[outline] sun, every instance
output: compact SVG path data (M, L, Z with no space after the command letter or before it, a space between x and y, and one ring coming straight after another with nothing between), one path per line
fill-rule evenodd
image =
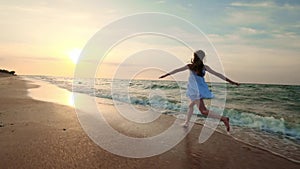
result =
M81 49L75 48L71 50L68 52L68 55L71 60L74 64L76 64L79 58L81 51Z

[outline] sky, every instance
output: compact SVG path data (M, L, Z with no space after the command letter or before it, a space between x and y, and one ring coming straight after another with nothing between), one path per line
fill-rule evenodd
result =
M197 27L214 47L222 65L222 73L234 80L245 83L300 84L300 1L296 0L253 1L231 0L222 1L214 0L171 0L159 0L155 1L137 0L113 0L109 1L99 0L15 0L6 1L1 0L0 7L1 32L0 37L0 69L15 70L17 74L28 75L73 76L76 65L76 58L94 36L105 27L124 17L139 13L150 12L160 12L180 17ZM183 64L187 64L192 56L191 51L181 43L168 37L153 35L142 35L125 39L111 50L102 61L98 63L97 76L102 77L110 77L119 73L123 78L130 73L130 77L134 76L153 79L166 71L157 69L150 71L151 66L164 64L164 68L170 70ZM166 28L176 30L180 35L186 33L181 31L182 25L167 22L171 27ZM199 42L199 48L209 51L209 47L196 40L195 43ZM108 39L115 36L112 29L107 35ZM147 25L146 20L140 20L138 26ZM135 28L124 24L124 29L133 29ZM159 49L164 51L153 51L147 52L151 48ZM178 56L179 60L173 59L170 53ZM186 74L182 73L180 78L185 80ZM184 37L192 37L193 35L188 34ZM161 58L155 56L161 54ZM160 17L159 21L164 22Z

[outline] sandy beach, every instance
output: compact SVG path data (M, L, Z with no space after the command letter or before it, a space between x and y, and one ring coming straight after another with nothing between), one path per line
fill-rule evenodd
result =
M255 147L240 142L227 135L215 132L209 140L202 144L198 144L198 138L202 125L195 125L185 139L172 149L160 155L142 159L121 157L104 150L94 143L85 133L82 129L78 121L75 110L70 106L49 102L35 100L28 96L28 89L33 88L38 88L39 86L24 80L18 76L0 77L0 168L6 169L11 168L26 168L30 169L37 168L101 168L107 169L114 168L158 168L187 169L191 168L208 169L268 169L288 169L299 168L300 164ZM138 129L129 123L118 123L123 120L111 104L101 106L110 111L110 118L108 120L112 127L128 136L143 137L148 137L160 132L170 125L175 119L171 116L163 115L149 126L143 125Z

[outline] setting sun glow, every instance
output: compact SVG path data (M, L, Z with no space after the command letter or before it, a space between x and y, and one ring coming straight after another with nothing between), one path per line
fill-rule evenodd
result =
M76 48L73 49L68 52L69 59L70 58L74 64L76 64L80 55L81 51L80 49Z

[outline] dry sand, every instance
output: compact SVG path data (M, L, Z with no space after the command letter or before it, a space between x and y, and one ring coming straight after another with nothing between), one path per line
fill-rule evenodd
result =
M244 144L233 139L229 136L215 132L211 138L203 144L198 144L198 138L202 125L194 125L192 130L185 139L172 149L160 155L142 159L127 158L118 156L104 150L92 142L82 129L79 123L74 109L70 107L43 101L34 100L27 96L27 89L39 87L27 82L18 77L0 77L0 169L13 168L26 168L30 169L37 168L109 168L175 168L186 169L191 168L216 169L220 168L229 169L257 169L266 168L275 169L279 168L286 169L300 168L300 164L298 164L260 149ZM114 128L125 134L140 137L140 130L130 127L123 127L131 124L119 123L122 118L117 115L117 113L111 105L106 105L106 108L111 110L115 118L108 119ZM140 128L145 131L143 136L150 136L171 124L174 118L170 116L162 115L153 125L157 127L148 127L144 125Z

